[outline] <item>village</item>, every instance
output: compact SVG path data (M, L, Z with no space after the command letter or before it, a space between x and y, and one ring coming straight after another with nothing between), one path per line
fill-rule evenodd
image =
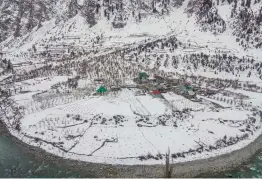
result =
M162 77L158 75L153 75L153 77L149 77L146 72L139 72L138 77L133 79L134 83L134 85L122 85L118 82L114 85L106 87L107 86L101 86L97 89L96 93L99 95L104 95L109 92L115 92L121 90L121 88L137 88L139 91L135 94L138 95L145 95L145 93L151 94L153 98L163 98L162 94L160 93L173 92L183 96L189 99L195 99L196 97L196 92L195 88L193 88L189 81L187 81L184 79L180 79L169 76L170 77ZM96 79L93 81L102 83L103 85L103 79Z
M124 49L110 54L86 59L82 61L66 59L57 62L52 66L52 62L40 64L37 68L36 64L26 64L12 65L8 61L1 64L5 69L2 73L0 96L2 100L0 106L6 113L1 113L12 134L30 145L37 146L41 145L41 148L56 155L67 158L97 163L120 164L132 165L137 164L159 164L163 162L166 152L170 148L170 156L174 162L183 162L196 159L207 158L210 154L219 155L243 146L247 140L255 138L261 129L260 97L255 97L261 93L261 87L257 84L245 81L181 74L175 71L167 72L155 68L150 69L128 60L123 60Z

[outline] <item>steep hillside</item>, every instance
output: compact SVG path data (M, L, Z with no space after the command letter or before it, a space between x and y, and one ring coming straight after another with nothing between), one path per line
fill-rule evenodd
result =
M18 37L25 34L29 32L34 28L40 28L42 25L42 23L54 17L56 13L56 5L54 0L47 0L43 1L37 0L22 0L18 1L14 0L1 0L0 3L1 14L0 19L0 24L1 24L0 28L1 36L0 41L2 41L6 39L10 36Z
M244 58L242 57L258 60L262 55L261 51L262 25L262 5L260 0L244 0L240 1L228 0L149 0L145 1L135 0L105 0L101 1L73 0L61 1L47 0L43 1L33 0L7 0L0 0L0 6L1 10L0 23L1 36L0 38L2 51L5 51L4 58L14 63L19 63L27 61L51 60L59 60L66 56L83 57L89 57L96 56L114 51L118 49L132 49L138 46L144 49L152 42L159 40L163 43L175 37L179 43L177 44L171 43L172 48L166 51L162 44L158 43L157 47L165 53L174 53L169 57L180 55L184 56L190 53L202 53L206 56L210 56L215 55L221 51L233 57ZM136 56L136 54L141 54L141 50L137 52L133 52L137 61L146 61L151 58L152 53L159 53L152 47L151 51L143 52L144 57ZM161 63L166 67L174 63L167 60L161 60L162 56L158 61L157 66ZM175 50L179 45L183 44L180 50ZM147 65L154 65L152 59ZM222 70L217 69L215 73Z
M94 26L99 21L105 19L110 22L114 28L123 28L127 23L134 22L139 22L144 17L150 14L163 15L167 14L173 7L182 5L182 0L174 1L167 0L161 1L146 1L124 0L123 1L117 0L105 0L101 1L91 0L90 1L84 0L70 0L62 1L46 0L42 1L38 0L0 0L1 18L0 17L1 28L1 33L2 34L0 41L7 39L11 35L18 37L26 34L36 28L40 28L45 21L49 21L50 19L55 18L57 24L60 23L64 23L78 14L82 16L90 27Z

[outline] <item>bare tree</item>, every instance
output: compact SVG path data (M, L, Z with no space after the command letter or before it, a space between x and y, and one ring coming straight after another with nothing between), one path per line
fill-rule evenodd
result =
M173 168L172 167L170 164L170 150L168 147L168 152L166 154L166 159L165 157L166 162L165 169L165 178L171 178Z

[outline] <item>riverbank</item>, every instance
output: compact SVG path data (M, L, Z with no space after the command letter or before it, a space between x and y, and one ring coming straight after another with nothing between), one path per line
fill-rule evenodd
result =
M89 177L164 177L164 172L165 166L161 165L142 166L138 165L131 166L115 165L101 164L91 163L66 159L56 156L45 151L37 147L29 146L10 134L7 129L4 123L0 122L0 133L10 136L17 146L27 154L31 155L38 160L44 160L56 165L68 167L85 174ZM258 138L247 146L239 150L223 155L211 158L204 160L199 160L176 164L173 164L173 170L172 177L193 177L212 174L219 173L223 171L232 170L245 163L249 161L252 156L256 154L261 148L262 144L262 134Z

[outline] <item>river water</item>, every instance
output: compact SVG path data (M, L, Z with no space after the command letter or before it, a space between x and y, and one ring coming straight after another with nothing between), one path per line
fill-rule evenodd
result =
M41 161L35 160L30 156L29 156L19 149L8 136L0 135L0 177L14 177L12 178L21 177L37 177L41 178L46 177L59 177L57 178L66 177L89 177L85 174L74 171L68 168L55 166L45 161ZM262 152L253 157L250 163L234 171L231 171L214 176L207 176L210 177L247 177L245 178L255 177L257 178L262 177Z

